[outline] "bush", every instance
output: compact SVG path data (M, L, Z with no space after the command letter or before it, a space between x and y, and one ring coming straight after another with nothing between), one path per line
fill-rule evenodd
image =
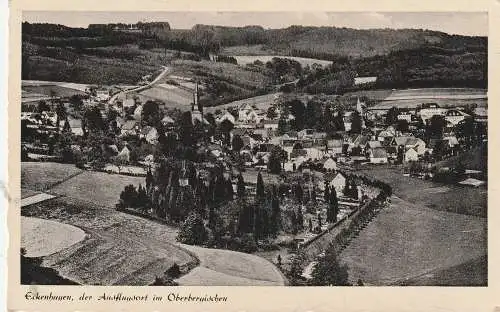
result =
M207 241L208 237L208 233L204 225L203 220L199 214L192 212L186 219L181 226L181 228L177 238L179 242L191 245L202 245Z

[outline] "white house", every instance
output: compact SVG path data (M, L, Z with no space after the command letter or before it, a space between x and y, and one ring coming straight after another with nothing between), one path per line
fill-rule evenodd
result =
M343 193L344 188L346 183L346 179L345 176L340 173L339 173L334 176L334 178L330 181L330 185L336 190L337 194L342 193Z
M279 129L278 128L278 121L276 120L265 120L261 122L263 125L264 129L275 130Z
M96 92L96 96L99 101L105 101L109 100L110 97L109 90L105 89L97 89Z
M439 105L435 103L424 103L421 108L418 114L419 114L421 118L424 122L429 119L433 116L435 115L439 115L444 116L447 110L447 109L439 107Z
M334 159L330 157L323 161L323 168L326 170L335 170L337 169L337 165Z
M416 150L412 148L408 148L405 153L404 156L404 158L405 162L418 161L418 157L419 155Z
M452 110L448 110L445 115L445 120L453 125L457 125L458 123L462 121L466 118L470 117L471 116L459 110L455 109L450 109Z
M412 114L409 112L400 112L397 117L398 120L405 120L409 123L411 122L412 118Z
M221 123L225 120L227 120L233 124L234 125L236 121L236 118L229 112L227 111L218 118L217 119L217 123Z
M139 121L141 120L142 116L143 107L144 106L140 105L139 106L138 105L134 111L133 115L134 119L138 120Z

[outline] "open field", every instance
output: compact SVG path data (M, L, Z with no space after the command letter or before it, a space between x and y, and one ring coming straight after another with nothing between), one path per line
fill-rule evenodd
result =
M445 185L410 177L403 176L401 168L385 166L376 166L364 169L362 169L361 173L377 178L391 185L395 195L411 203L417 204L437 210L446 211L477 216L486 217L487 213L487 187L474 188L455 185Z
M73 165L43 162L21 162L21 188L24 188L36 191L41 191L46 190L54 185L82 172L82 170L77 168Z
M288 56L272 55L232 55L237 61L238 65L245 65L253 63L257 60L262 61L260 62L266 63L274 58L284 58L293 60L299 62L303 67L307 65L311 66L314 64L325 66L332 64L331 61L309 58L297 57Z
M21 247L25 248L27 257L37 257L46 256L52 254L69 247L85 239L85 232L79 228L58 222L36 218L26 217L21 217Z
M178 87L177 86L160 84L148 89L142 91L138 94L140 98L143 97L149 99L159 100L164 102L167 108L176 108L184 111L192 109L190 104L193 100L193 93Z
M263 258L253 255L233 251L204 248L196 246L181 244L182 247L196 254L200 261L200 266L196 268L178 280L181 285L200 285L221 286L238 285L242 286L259 285L265 286L280 285L284 285L284 280L278 269L272 264Z
M480 107L487 107L487 90L482 89L462 88L423 88L419 89L410 89L392 90L391 92L387 93L385 98L378 98L382 101L373 107L375 109L388 109L394 106L401 108L415 108L423 103L432 102L444 107L451 106L463 106L476 104Z
M42 192L30 190L31 189L21 188L21 199L28 198L42 193Z
M487 251L487 220L483 218L439 211L412 204L393 195L390 207L382 210L358 235L341 254L341 260L349 266L349 277L352 282L362 279L366 283L373 285L389 285L418 276L422 276L432 271L445 270L485 255ZM443 275L450 284L456 284L459 280L464 286L475 281L463 280L463 275L452 271L443 271Z
M266 111L275 101L281 93L271 93L268 94L252 97L246 99L235 101L222 105L211 107L207 107L204 109L208 112L214 112L217 110L221 110L226 109L230 107L238 107L243 104L247 103L251 105L255 105L259 109Z
M470 286L487 286L488 282L488 273L487 256L485 255L462 264L445 269L438 270L426 273L422 275L405 280L399 281L393 285L408 285L431 286L461 286L465 285Z
M55 83L51 84L43 84L37 85L33 84L29 85L23 85L21 89L29 93L42 94L42 95L51 96L51 93L54 92L54 96L59 97L69 97L73 95L84 95L86 92L76 89L61 85L64 83L58 84L60 83Z
M154 281L155 277L163 274L174 262L180 265L195 261L191 255L180 248L169 242L175 242L176 230L165 225L109 209L104 209L86 202L63 197L22 209L22 215L42 218L57 221L81 228L88 234L89 238L44 258L44 265L55 269L63 276L81 284L94 285L147 285Z
M79 175L64 182L51 189L50 191L56 194L67 196L85 201L89 201L97 205L109 207L114 207L118 201L119 197L125 186L132 184L137 187L141 184L145 184L145 178L121 175L110 174L101 172L97 172L85 171Z

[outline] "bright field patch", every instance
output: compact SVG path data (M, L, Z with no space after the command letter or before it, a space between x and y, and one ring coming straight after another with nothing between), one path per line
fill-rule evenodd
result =
M82 170L77 168L73 165L65 164L42 162L21 162L21 187L24 188L36 191L41 191L46 190L56 184L82 172Z
M200 269L191 271L180 280L183 285L198 285L209 285L213 286L232 285L284 285L284 280L276 267L268 261L260 257L254 255L238 252L228 250L212 249L182 244L182 247L194 253L200 261Z
M21 217L21 246L26 249L26 257L37 257L46 256L57 252L75 244L81 241L85 238L85 232L79 228L58 222L36 218L26 217Z
M137 187L141 184L145 184L145 178L104 173L102 172L97 172L85 171L79 175L51 189L51 192L62 195L85 201L89 201L100 206L113 207L118 202L119 197L125 186L132 184Z

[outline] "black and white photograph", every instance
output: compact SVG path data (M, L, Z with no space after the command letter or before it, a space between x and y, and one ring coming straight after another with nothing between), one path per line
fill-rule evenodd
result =
M23 11L21 28L20 205L20 280L22 285L133 286L437 286L487 287L488 279L488 12L368 12L72 11Z

